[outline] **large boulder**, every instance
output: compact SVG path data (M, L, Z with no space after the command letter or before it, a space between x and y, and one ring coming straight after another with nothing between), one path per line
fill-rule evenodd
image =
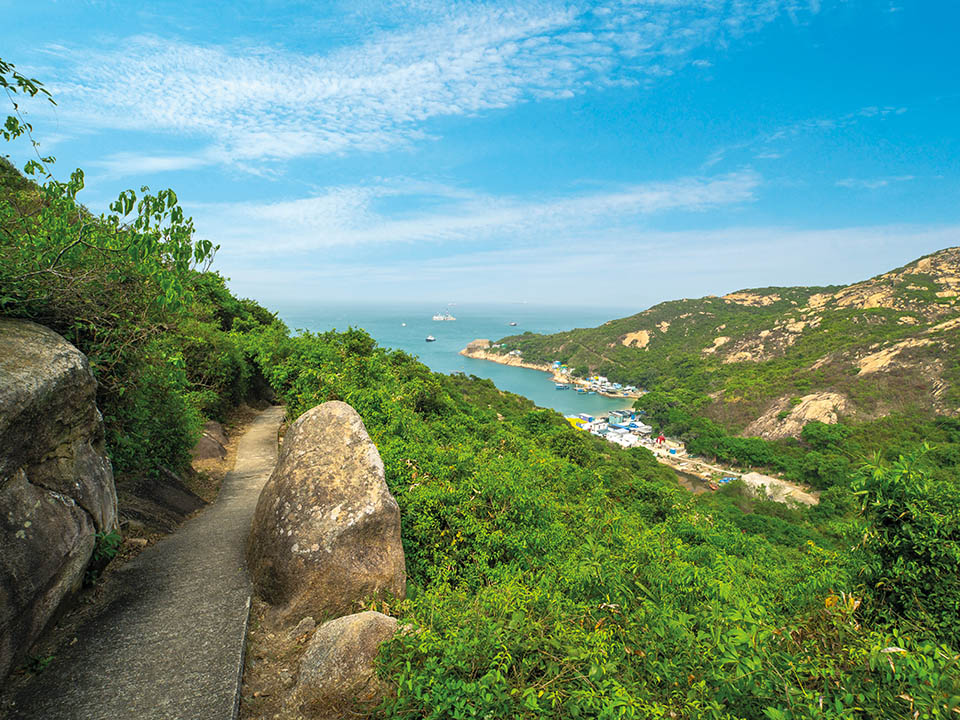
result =
M53 331L25 320L0 319L0 549L0 679L6 674L50 622L66 598L79 587L96 542L95 533L117 529L117 501L111 465L105 453L102 419L95 403L96 384L85 356Z
M204 426L202 435L191 451L192 460L224 459L227 454L226 445L228 440L221 424L215 421L208 421Z
M367 611L331 620L318 628L311 639L301 659L296 689L293 698L298 710L306 717L324 720L343 717L359 707L377 704L390 690L390 686L377 678L374 662L382 644L392 638L397 629L397 619L379 613Z
M275 470L262 490L255 513L246 553L251 573L260 596L272 604L288 604L291 616L329 617L350 612L358 601L378 596L404 597L405 591L405 562L401 543L399 507L386 486L382 461L357 412L344 402L324 403L303 414L287 431Z

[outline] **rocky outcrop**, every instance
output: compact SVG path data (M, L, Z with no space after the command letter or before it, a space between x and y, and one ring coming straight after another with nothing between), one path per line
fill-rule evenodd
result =
M313 635L301 659L294 702L303 716L324 720L344 717L352 710L364 706L370 707L383 699L391 688L376 676L374 662L382 644L392 638L397 629L397 619L375 612L368 611L341 617L321 625Z
M482 344L484 340L475 340L468 343L467 347L460 351L461 355L475 359L490 361L500 364L517 367L522 367L552 373L552 366L541 363L535 363L524 361L521 356L495 352L484 348Z
M885 273L874 278L845 287L834 293L824 293L811 296L807 304L813 309L831 305L840 308L866 309L881 308L918 311L930 319L949 313L954 314L954 304L960 292L960 248L954 247L942 250L911 263L904 267ZM924 297L925 292L931 293L944 302L928 302Z
M932 340L924 338L912 338L894 344L879 351L868 354L858 359L856 364L859 370L860 375L865 375L886 370L893 364L902 351L913 348L922 347L933 344Z
M95 403L96 384L85 356L53 331L27 321L0 319L0 549L0 678L6 673L51 621L66 598L79 587L96 542L95 532L109 532L117 528L117 505L111 465L105 453L102 419Z
M491 345L490 339L476 339L468 343L468 344L464 351L464 354L470 354L470 353L489 349Z
M376 596L404 597L405 591L405 565L400 536L400 511L386 485L383 463L358 414L347 403L327 402L304 413L287 431L279 460L258 501L247 549L250 571L260 596L272 604L287 606L291 617L310 615L320 618L349 612L357 602Z
M806 395L793 402L789 396L783 397L773 403L766 412L745 428L743 435L747 437L760 437L770 440L775 440L790 437L799 437L804 425L815 420L828 424L836 424L841 415L848 414L852 409L846 397L838 393L828 392L821 392Z
M634 347L638 349L644 349L649 345L650 339L650 333L645 330L638 330L638 331L626 334L621 340L621 344L628 347Z
M781 300L781 296L776 293L762 294L762 293L747 291L739 291L722 296L722 299L729 303L734 303L751 307L765 307L776 303Z
M227 454L226 447L228 439L220 423L213 421L208 421L204 426L202 435L191 451L192 460L223 459Z

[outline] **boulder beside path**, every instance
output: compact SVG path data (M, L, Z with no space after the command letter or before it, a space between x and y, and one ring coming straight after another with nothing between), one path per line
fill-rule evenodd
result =
M391 689L390 685L380 680L377 676L374 663L381 645L391 639L397 631L398 623L396 619L377 612L367 611L342 617L326 622L316 630L301 658L294 702L303 716L320 720L332 720L343 717L351 711L364 706L370 707L381 701Z
M386 486L383 463L357 412L345 403L333 400L309 410L293 423L285 436L278 463L259 498L247 546L247 558L252 579L260 596L271 604L286 606L291 617L329 618L351 612L359 602L375 598L402 598L405 593L405 562L401 543L399 507Z
M84 354L52 330L28 321L0 318L0 549L0 680L4 677L57 614L64 601L78 589L96 544L96 533L108 533L117 529L117 500L111 464L105 452L103 421L95 403L97 385Z

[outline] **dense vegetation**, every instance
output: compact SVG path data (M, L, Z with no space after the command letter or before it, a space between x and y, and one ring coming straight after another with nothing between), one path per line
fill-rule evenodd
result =
M622 449L573 429L559 416L475 378L438 375L404 353L380 348L363 330L292 336L272 314L250 301L235 299L219 275L204 271L214 246L195 239L171 192L123 195L110 216L95 216L76 202L83 174L61 184L33 165L37 185L3 163L0 184L0 312L43 322L65 334L92 358L114 461L121 472L149 473L183 462L202 416L215 417L268 381L293 418L323 400L341 399L356 407L383 456L388 484L400 504L410 589L406 600L384 608L415 628L392 641L381 656L381 672L397 684L397 693L371 716L419 718L816 718L935 717L951 714L960 701L959 623L960 530L956 487L946 468L957 459L915 455L861 469L849 442L868 450L883 443L844 427L812 427L788 457L821 453L825 467L844 458L843 477L814 510L800 511L748 496L736 485L716 495L693 497L645 449ZM666 394L649 411L662 423L701 422ZM956 441L957 425L941 424L937 430ZM0 64L0 73L15 79L11 66Z
M389 486L401 505L410 585L408 601L390 609L418 629L388 646L382 672L398 683L398 694L380 711L388 717L665 717L768 718L936 716L960 690L956 628L950 612L957 600L956 576L960 535L950 497L921 502L916 489L903 490L894 506L915 514L913 526L889 522L891 490L922 476L914 465L875 470L861 476L868 526L853 517L849 494L806 514L771 503L748 503L735 493L696 499L679 489L674 478L643 449L624 450L570 428L559 416L497 391L487 380L437 375L403 353L380 349L362 330L287 338L275 330L250 337L259 362L294 416L319 402L341 398L359 410L384 459ZM916 546L910 557L890 551L908 541ZM937 597L913 597L921 586Z
M109 450L118 473L155 474L163 467L176 471L187 466L190 449L199 435L203 416L221 418L226 409L257 390L258 372L242 351L237 333L252 326L277 323L276 317L252 301L233 298L218 274L205 272L216 250L210 241L195 238L191 221L185 217L172 190L123 192L105 215L94 215L76 200L84 185L83 171L75 170L67 181L56 180L51 172L53 158L38 158L27 163L23 175L5 158L0 158L0 313L48 325L75 344L87 355L98 381L98 403L105 420ZM17 73L12 66L0 60L0 85L30 95L43 93L38 83ZM9 140L29 135L31 128L16 115L6 119L4 135Z

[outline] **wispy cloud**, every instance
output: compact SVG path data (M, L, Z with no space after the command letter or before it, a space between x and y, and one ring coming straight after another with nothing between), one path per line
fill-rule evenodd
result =
M195 155L144 155L133 153L116 153L97 160L91 161L90 166L95 168L102 169L107 176L123 176L170 171L195 169L209 165L214 162L213 158L202 153Z
M168 162L152 157L142 160L158 170L198 162L239 163L354 151L379 151L425 138L429 119L474 114L542 99L571 97L593 89L653 81L690 63L705 68L710 62L692 57L695 50L723 43L761 27L782 12L810 8L800 0L679 0L640 2L613 0L596 7L546 1L505 5L475 2L414 4L418 22L414 31L375 31L366 43L324 52L307 53L271 47L197 45L149 36L133 37L101 50L82 50L53 46L47 50L65 66L62 80L52 87L64 112L91 126L187 135L207 141L211 146L196 158ZM108 165L117 172L136 164L128 157Z
M407 300L512 301L577 296L577 304L619 305L637 311L664 300L724 293L749 287L844 284L865 279L910 261L921 254L960 244L960 226L887 225L810 229L738 226L702 231L673 231L644 230L632 234L629 244L615 237L599 238L589 244L573 242L560 243L547 253L542 248L512 247L464 251L453 256L422 258L392 257L388 263L380 259L300 269L278 267L264 273L263 264L232 258L226 269L236 290L280 303L312 300L310 288L319 288L318 297L347 299L364 297L377 301L395 297ZM579 292L586 285L593 290L617 287L617 293Z
M786 124L769 131L761 133L742 141L724 145L712 150L700 167L706 170L726 161L743 162L743 153L749 152L754 159L774 160L783 157L790 140L807 135L825 134L853 127L865 121L903 115L909 109L902 106L867 106L832 117L813 117Z
M853 189L861 189L872 190L886 187L894 183L899 183L912 181L917 178L912 175L902 175L898 176L893 176L874 178L846 178L836 181L835 186Z
M668 182L633 185L596 193L528 199L486 195L440 185L387 180L361 186L335 187L311 197L275 203L236 203L199 206L193 210L200 231L216 228L216 237L238 255L267 254L280 250L306 252L326 247L397 243L461 243L508 239L526 244L546 242L547 247L563 238L591 238L618 229L624 231L636 230L645 216L673 211L697 212L723 206L735 206L752 200L761 178L751 170L717 176L683 178ZM402 213L380 211L382 202L401 197L407 207L418 208Z

